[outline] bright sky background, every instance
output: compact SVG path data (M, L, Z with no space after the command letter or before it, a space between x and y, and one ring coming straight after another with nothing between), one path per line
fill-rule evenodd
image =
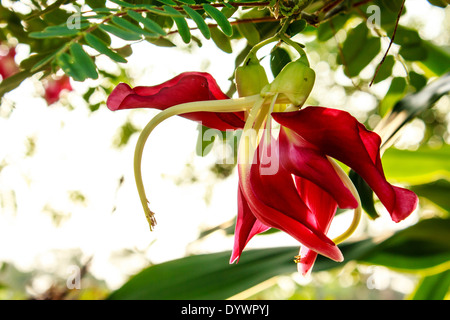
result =
M134 148L138 135L134 135L126 148L119 150L112 148L112 139L126 118L132 117L133 123L143 127L156 112L152 110L111 112L104 105L96 112L90 113L80 95L85 89L85 84L72 83L76 91L64 95L62 103L68 100L76 108L72 111L58 104L47 106L45 100L41 98L42 86L35 78L23 82L20 87L4 97L0 111L0 255L0 261L10 262L24 272L39 269L66 277L73 253L82 252L82 262L93 256L90 271L100 279L104 279L112 289L120 286L127 277L147 265L146 258L155 263L183 256L188 243L196 239L198 225L215 225L235 217L237 179L236 174L223 181L214 181L207 169L215 161L214 154L201 158L195 156L197 125L179 117L170 119L158 127L147 142L143 160L143 176L152 210L156 212L157 225L154 232L150 232L135 189L133 173L133 160ZM213 74L224 91L228 90L228 79L234 67L234 56L222 52L205 40L202 48L192 47L191 52L156 47L145 43L135 45L127 67L132 85L154 85L169 79L183 71L207 71ZM425 24L421 32L426 39L434 38L442 26L444 17L439 9L431 8L425 0L408 0L407 5L409 12L403 19ZM177 186L174 180L185 172L187 163L192 163L200 182ZM203 249L220 251L232 249L232 238L225 241L208 241ZM31 136L36 142L33 157L26 157L28 140ZM70 193L79 190L86 198L85 202L71 201ZM51 217L52 210L59 212L63 219L57 228ZM121 249L142 251L143 255L121 256ZM50 278L36 279L36 288L45 289ZM289 236L278 234L284 245L297 245ZM28 50L22 46L18 51L18 60L26 56ZM209 206L203 199L211 189L213 193ZM318 78L326 76L328 70L318 67ZM265 239L257 240L254 245L269 245ZM125 179L123 185L118 189L118 179L123 175ZM114 66L106 57L101 64ZM7 114L13 104L15 109L8 118ZM373 227L384 224L381 218Z

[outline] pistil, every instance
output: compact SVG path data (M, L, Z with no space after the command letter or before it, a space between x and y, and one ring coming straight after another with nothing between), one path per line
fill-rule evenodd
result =
M351 236L354 232L358 226L361 218L362 212L362 207L360 198L356 188L353 183L348 176L344 171L336 162L336 161L329 157L327 157L344 184L351 192L357 201L358 205L354 212L353 218L351 223L347 230L333 240L334 244L339 244Z

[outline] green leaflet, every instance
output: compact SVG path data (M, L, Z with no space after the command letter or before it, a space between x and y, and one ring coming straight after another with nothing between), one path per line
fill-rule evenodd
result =
M420 64L422 64L437 75L440 76L444 75L446 73L450 72L450 53L443 48L435 45L429 41L423 40L421 42L422 47L426 50L427 54L426 55L426 59L421 61Z
M317 29L317 37L318 41L324 42L332 38L337 31L342 28L348 19L349 17L346 15L337 15L330 20L320 24Z
M112 34L124 40L130 41L134 41L142 39L141 35L133 32L128 31L114 25L108 24L102 24L104 25L99 25L99 28L104 31Z
M255 45L260 42L260 35L254 23L243 23L242 24L238 24L238 29L241 34L245 37L250 45Z
M211 38L211 34L208 26L204 20L204 18L196 11L189 7L185 5L183 7L184 11L188 14L198 27L200 31L206 39L210 39Z
M66 53L62 53L57 57L56 61L57 63L65 73L73 79L77 81L82 81L86 78L85 77L80 67L75 63L74 59L70 55Z
M218 48L227 53L232 53L232 49L230 39L220 30L216 27L212 27L210 30L212 39Z
M82 72L85 77L86 78L97 79L98 75L96 70L96 66L92 58L86 53L81 45L77 43L73 43L70 48L70 51L74 59L75 64L80 68L80 72Z
M135 5L124 1L118 0L108 0L119 5L126 8L131 8L135 7Z
M393 56L389 55L388 55L379 69L374 80L374 84L382 81L388 78L392 73L392 69L395 63L395 60Z
M28 37L39 39L51 38L60 37L69 37L77 35L80 31L80 29L78 28L69 29L65 23L64 25L52 26L46 27L43 31L35 32L31 32ZM85 28L89 26L89 23L84 22L80 24L81 29Z
M177 4L177 3L171 0L162 0L158 1L166 5L171 6L176 6Z
M192 0L178 0L179 2L190 5L195 5L196 3L196 1Z
M392 80L389 88L385 96L381 101L379 107L379 112L381 116L387 115L386 114L391 111L395 104L399 101L405 96L407 88L407 84L405 78L401 77L396 77L392 79Z
M367 27L365 23L361 23L355 28L350 30L344 43L342 49L342 57L338 54L338 62L345 66L344 72L349 78L357 76L375 57L379 53L381 45L380 43L380 39L375 37L370 36Z
M208 13L209 16L215 20L223 32L226 36L232 36L233 32L233 30L230 23L229 24L228 18L217 9L211 5L209 4L204 4L203 6L204 10Z
M140 13L130 10L129 12L128 10L128 15L136 21L142 23L146 29L152 32L154 32L160 35L164 36L167 34L157 23L152 20L148 18L143 17Z
M128 32L133 33L135 33L139 35L153 36L155 34L150 34L146 31L140 28L140 26L132 23L124 18L115 16L113 16L111 20L113 23L122 28Z
M191 35L187 22L184 17L178 17L174 16L171 18L173 18L177 26L178 31L182 39L185 43L189 43L191 39ZM169 6L165 5L164 10L169 13L175 14L179 14L179 12L173 8Z
M85 35L85 39L88 45L95 49L99 52L106 55L107 56L113 60L117 62L127 63L127 60L109 48L108 47L104 42L97 37L90 33Z

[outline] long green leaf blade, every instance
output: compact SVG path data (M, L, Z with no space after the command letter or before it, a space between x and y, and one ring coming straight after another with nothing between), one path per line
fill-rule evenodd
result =
M266 280L278 275L295 272L296 268L292 258L299 252L297 247L282 247L251 250L245 251L238 264L229 265L230 252L224 252L192 256L171 261L149 267L137 274L121 287L109 296L109 300L148 299L156 299L160 300L173 299L227 299ZM405 269L417 271L423 268L427 269L440 268L447 263L450 255L450 219L427 219L396 233L390 238L380 243L369 239L351 243L343 243L340 247L346 261L356 261L381 265L393 268L401 266ZM344 266L344 265L319 255L314 266L314 271L322 271Z
M113 300L134 299L225 299L274 276L278 274L295 271L295 265L291 259L299 249L292 248L283 248L247 251L238 264L229 265L230 252L223 252L212 254L198 255L167 262L147 268L135 276L117 291L113 292L109 299Z
M445 178L450 179L450 145L444 145L439 148L432 148L425 146L421 147L414 151L408 150L402 150L391 148L387 150L383 156L383 163L384 171L388 179L400 182L415 184L426 183L434 181L440 178Z
M367 263L385 266L392 269L401 271L434 273L441 272L450 268L450 219L445 219L435 218L433 219L425 219L410 227L398 232L375 247L372 251L368 253L359 260Z
M443 300L446 296L450 289L450 270L449 270L433 275L424 277L420 282L415 292L411 298L413 300Z

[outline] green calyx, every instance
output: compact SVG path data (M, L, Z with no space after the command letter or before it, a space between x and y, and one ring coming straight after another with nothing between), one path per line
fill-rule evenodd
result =
M297 106L302 106L305 102L311 92L314 85L315 77L315 71L299 59L289 63L285 66L274 80L273 82L265 86L261 92L261 96L266 96L273 95L278 93L280 96L284 96L293 104Z
M250 60L248 64L243 66L238 67L235 72L235 80L238 93L239 97L245 97L257 94L259 94L264 87L268 84L268 79L264 68L258 63L252 62L255 60Z

